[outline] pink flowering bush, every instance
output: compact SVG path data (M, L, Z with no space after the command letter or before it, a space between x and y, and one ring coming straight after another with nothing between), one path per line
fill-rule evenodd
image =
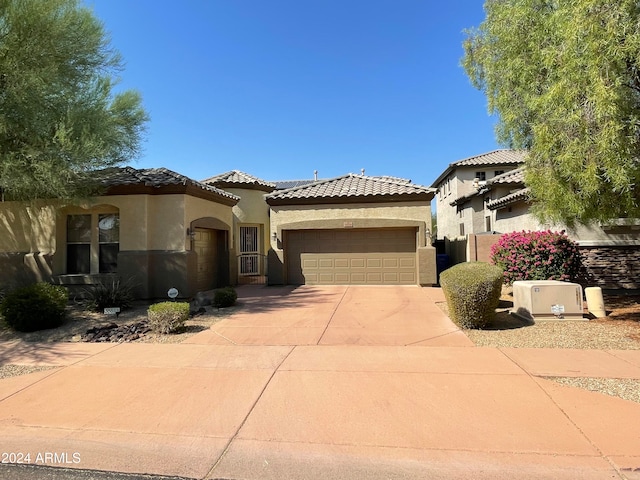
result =
M509 285L518 280L549 280L576 281L581 268L581 256L577 244L569 239L564 232L554 232L549 231L529 231L515 232L502 235L498 242L491 247L491 262L503 270L504 283Z

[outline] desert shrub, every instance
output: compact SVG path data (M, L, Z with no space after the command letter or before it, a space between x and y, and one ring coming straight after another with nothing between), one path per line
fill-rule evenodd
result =
M171 302L167 301L151 305L148 309L148 319L150 328L156 332L165 334L175 332L184 326L185 321L189 318L189 303L185 302Z
M66 288L48 283L36 283L18 289L8 293L0 304L0 314L4 317L4 321L13 329L23 332L29 332L59 327L65 320L65 310L69 296Z
M229 286L216 290L214 295L213 306L220 308L229 307L234 305L237 299L237 292L233 287Z
M97 311L102 311L107 307L119 307L122 309L130 308L135 298L134 293L136 285L132 280L123 281L119 279L98 283L86 291L87 296L86 303L86 308Z
M469 262L456 265L442 272L440 276L440 283L446 298L450 317L456 324L463 328L483 328L492 320L495 314L495 310L498 306L502 287L502 272L499 267L482 262Z
M491 247L491 262L503 270L504 283L509 285L518 280L550 280L573 281L578 278L581 268L582 260L577 244L569 239L563 232L541 231L522 231L502 235L498 242Z

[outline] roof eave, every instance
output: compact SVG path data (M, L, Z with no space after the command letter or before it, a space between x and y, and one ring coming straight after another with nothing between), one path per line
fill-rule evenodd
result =
M101 195L107 196L120 195L159 195L182 194L200 198L229 206L234 206L239 202L240 198L230 193L230 196L222 195L213 191L203 189L194 185L172 184L156 186L141 184L130 184L126 185L117 185L109 186Z
M431 201L436 193L432 192L423 192L425 193L389 195L369 195L359 196L329 197L288 198L266 197L267 204L271 206L294 205L341 204L381 203L391 203L419 201Z
M265 185L254 183L225 182L204 182L204 183L223 189L230 188L251 190L255 190L270 193L276 190L276 188Z

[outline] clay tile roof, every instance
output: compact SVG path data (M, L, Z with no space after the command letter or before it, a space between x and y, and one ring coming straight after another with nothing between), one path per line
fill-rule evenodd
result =
M444 172L432 183L431 187L436 188L453 172L460 167L481 167L519 165L524 164L527 152L523 150L500 149L454 162L448 165Z
M97 172L101 179L101 183L107 187L139 186L159 188L174 185L181 185L191 187L208 192L235 202L239 201L239 197L216 187L202 183L168 169L164 168L137 169L130 167L120 167L118 168L110 168Z
M513 170L508 171L500 175L494 177L487 182L490 184L520 184L524 183L524 168L518 168Z
M515 192L497 199L489 201L487 204L487 208L494 210L501 208L506 206L529 198L529 188L524 188Z
M526 152L521 150L501 149L471 157L455 162L451 165L460 166L476 166L507 165L524 163L526 154Z
M425 199L430 200L434 194L434 190L423 186L411 184L404 180L399 180L382 177L375 177L353 174L348 174L334 179L320 180L310 184L274 192L266 196L267 203L274 205L286 203L338 203L346 201L360 202L365 201L383 201L387 199Z
M228 172L221 174L202 180L203 183L220 187L229 187L250 188L268 191L271 191L276 188L276 184L272 182L268 182L243 172L237 170L233 170Z

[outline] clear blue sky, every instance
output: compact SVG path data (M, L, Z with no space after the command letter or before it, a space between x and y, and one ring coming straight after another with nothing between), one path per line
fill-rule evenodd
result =
M198 180L236 168L267 180L312 178L315 169L323 179L365 169L367 175L390 175L409 178L416 184L430 185L451 162L498 148L494 138L494 119L487 115L485 96L472 87L461 66L463 29L478 25L485 16L479 0L85 0L110 33L112 46L122 53L126 64L119 87L139 89L151 118L143 156L131 164L137 168L166 167Z

